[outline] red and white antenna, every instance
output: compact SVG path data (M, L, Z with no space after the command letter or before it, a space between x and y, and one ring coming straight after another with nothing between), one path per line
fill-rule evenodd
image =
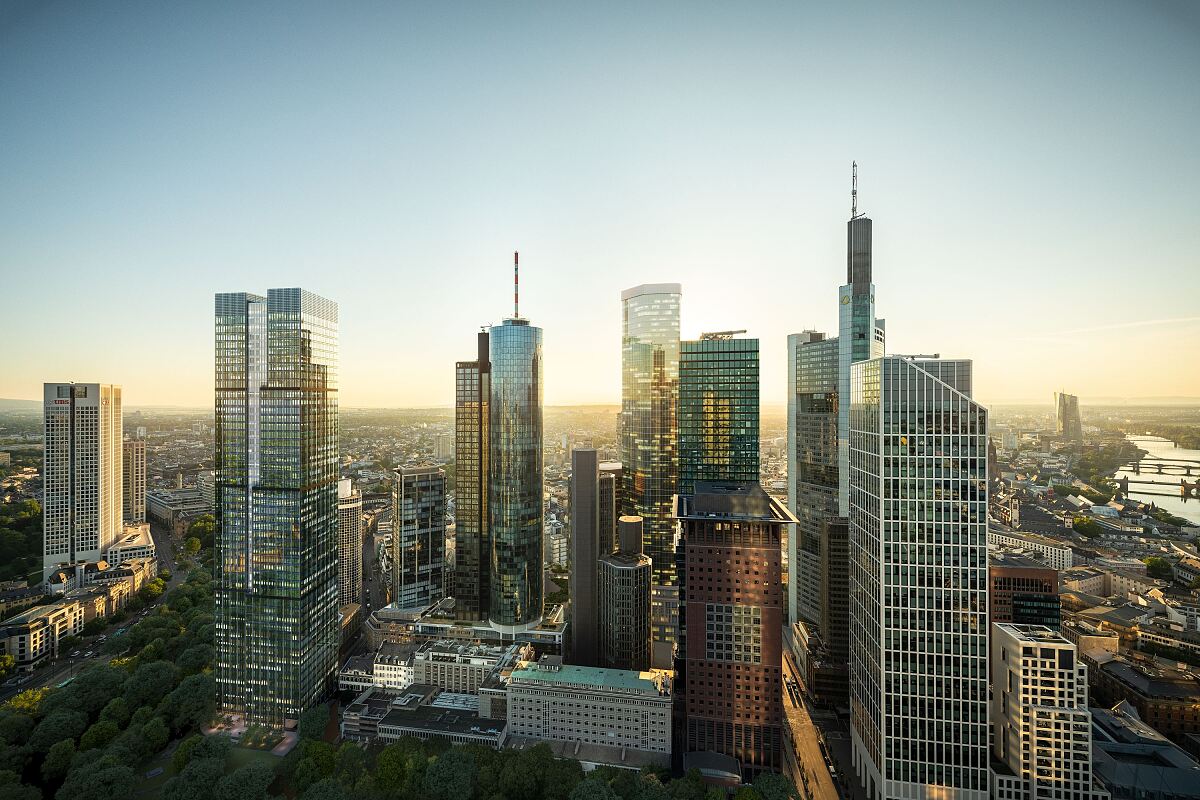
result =
M519 253L514 250L514 319L519 319Z

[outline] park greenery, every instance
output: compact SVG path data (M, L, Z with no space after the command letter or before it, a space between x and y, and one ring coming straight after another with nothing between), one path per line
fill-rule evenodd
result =
M42 510L38 501L31 499L0 502L0 580L23 580L35 572L40 579L42 555Z
M1102 526L1094 520L1085 516L1074 516L1072 526L1075 531L1086 537L1091 538L1100 535L1103 531Z
M1164 579L1168 580L1172 579L1174 574L1172 564L1168 559L1157 556L1151 556L1142 560L1146 564L1148 577L1158 579Z

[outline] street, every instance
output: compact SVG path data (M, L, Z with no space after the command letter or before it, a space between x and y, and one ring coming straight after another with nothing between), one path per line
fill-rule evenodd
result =
M798 774L793 776L801 796L807 800L838 800L841 796L822 752L819 732L813 722L800 690L788 678L798 681L799 677L789 656L785 653L783 659L784 683L784 709L788 731L786 738L790 742L797 761Z

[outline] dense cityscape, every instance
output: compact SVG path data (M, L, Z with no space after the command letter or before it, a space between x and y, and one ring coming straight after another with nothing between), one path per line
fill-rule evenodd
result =
M809 329L789 336L787 406L760 395L759 341L736 329L681 338L681 284L643 284L621 292L621 407L545 407L541 331L519 312L519 256L514 252L513 315L475 335L474 359L457 362L453 410L339 410L338 304L298 288L215 295L216 413L127 409L120 384L45 383L41 406L9 402L0 429L5 530L4 725L11 796L265 797L412 796L828 798L1200 797L1200 528L1185 516L1200 493L1200 456L1155 431L1195 442L1197 408L1089 407L1062 391L1048 405L990 411L972 399L972 361L888 353L873 280L872 220L858 211L855 186L836 336Z

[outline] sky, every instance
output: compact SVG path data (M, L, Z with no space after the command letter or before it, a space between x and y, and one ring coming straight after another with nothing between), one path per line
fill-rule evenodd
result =
M1187 2L1018 2L987 4L629 3L0 3L0 398L40 398L42 381L119 382L127 405L212 405L213 293L299 285L340 303L341 405L348 407L446 406L453 402L453 363L473 358L474 332L511 314L511 252L521 251L522 315L544 328L545 403L616 403L620 395L620 291L643 282L682 283L682 337L740 327L761 340L763 403L786 403L786 334L809 328L836 330L838 286L844 282L851 160L859 163L859 207L873 218L877 313L887 319L888 351L974 358L977 398L986 403L1045 402L1060 388L1089 399L1200 396L1200 6Z

